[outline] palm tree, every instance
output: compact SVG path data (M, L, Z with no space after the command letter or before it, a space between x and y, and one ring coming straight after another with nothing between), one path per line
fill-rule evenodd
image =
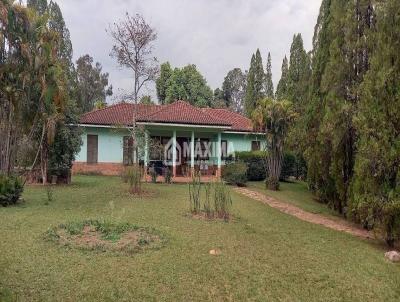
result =
M284 100L279 101L266 98L259 101L252 115L253 124L256 129L265 133L267 145L266 146L267 151L266 154L267 179L266 184L268 188L275 191L279 189L279 180L282 168L284 147L286 136L290 126L296 115L292 108L292 103L288 101Z

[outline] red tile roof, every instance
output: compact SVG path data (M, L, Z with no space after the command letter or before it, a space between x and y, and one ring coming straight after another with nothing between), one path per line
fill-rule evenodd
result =
M228 129L233 131L250 132L253 130L251 120L239 114L226 109L198 108L184 101L178 101L167 105L146 105L140 104L136 105L128 103L119 103L108 107L83 114L80 120L80 124L105 125L131 125L136 106L137 113L136 118L137 122L169 123L195 125L224 126Z
M234 131L247 132L251 132L253 131L253 127L252 123L250 119L238 113L231 111L227 109L219 109L207 108L203 108L202 110L210 115L230 122L231 124L231 128L230 130Z

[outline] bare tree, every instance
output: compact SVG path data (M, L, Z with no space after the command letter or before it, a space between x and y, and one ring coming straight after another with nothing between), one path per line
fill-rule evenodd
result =
M128 68L132 70L134 77L133 99L136 104L138 102L140 90L148 82L155 81L159 71L158 63L156 58L151 56L154 48L153 43L157 37L156 31L144 20L143 16L137 14L133 17L126 13L125 19L113 24L109 26L109 32L114 41L114 44L110 55L114 58L116 58L120 66Z
M138 14L131 16L127 12L125 18L109 26L108 32L114 40L114 44L110 56L116 58L119 65L132 71L134 80L134 85L132 93L125 95L125 99L132 100L135 105L132 116L132 136L134 147L134 159L137 160L138 146L138 140L140 136L141 129L137 129L136 125L137 109L137 105L139 101L141 89L149 82L155 81L159 72L159 66L156 58L152 56L155 41L157 37L156 31L144 20L143 16Z

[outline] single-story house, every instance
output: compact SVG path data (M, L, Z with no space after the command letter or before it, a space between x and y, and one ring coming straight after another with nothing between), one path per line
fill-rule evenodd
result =
M200 170L202 174L220 176L221 170L227 161L238 151L261 150L265 141L263 133L254 133L251 120L239 114L226 109L198 108L184 101L178 101L166 105L152 105L121 103L83 114L79 125L82 129L82 138L83 144L73 166L73 173L86 173L95 172L107 175L118 175L126 165L139 162L148 170L149 166L162 165L171 170L174 177L185 176L190 176L194 169ZM131 131L133 123L133 119L144 134L143 143L138 143L140 151L137 155L134 151Z

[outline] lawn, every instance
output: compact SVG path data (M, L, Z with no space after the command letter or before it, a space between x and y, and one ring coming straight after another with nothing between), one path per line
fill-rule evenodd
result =
M337 212L331 209L326 205L318 202L310 192L307 188L306 183L298 181L299 182L280 182L280 191L273 191L265 189L265 182L250 182L248 186L256 191L260 192L285 202L296 206L306 211L317 214L321 214L333 218L340 218Z
M212 222L191 218L186 215L188 206L186 185L146 184L146 189L155 193L153 197L133 198L127 191L127 187L116 177L79 176L74 178L73 186L55 188L53 203L46 205L46 191L39 186L27 188L24 195L26 203L15 207L0 208L0 299L17 297L19 301L255 301L400 301L400 266L388 262L383 258L384 247L348 235L304 222L279 212L251 199L233 194L233 213L236 219L229 223L218 221ZM167 243L160 249L150 250L130 256L65 248L43 240L43 235L47 229L69 221L81 221L90 218L127 222L154 228L166 235ZM296 186L285 184L284 191L293 191L291 199L299 196L299 204L303 199ZM209 250L216 248L222 251L220 256L209 256Z

